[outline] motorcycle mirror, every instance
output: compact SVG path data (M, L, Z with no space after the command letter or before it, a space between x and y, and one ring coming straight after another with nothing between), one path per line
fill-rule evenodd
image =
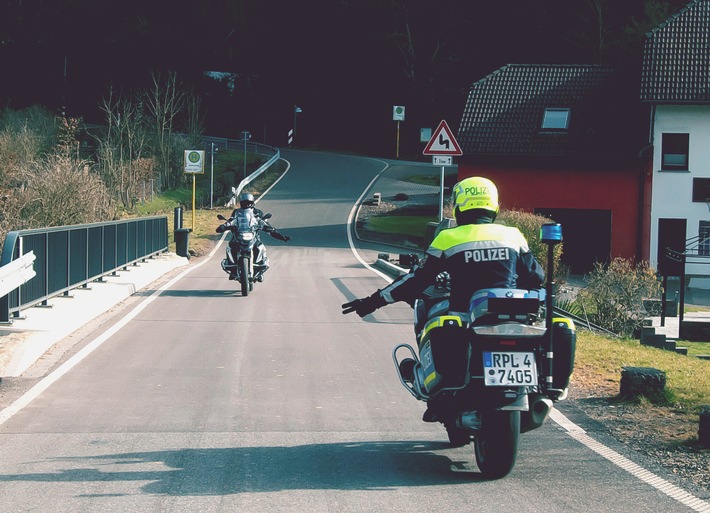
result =
M263 217L263 219L268 219L272 217L272 214L270 213L266 213Z
M217 218L220 220L226 221L227 220L223 215L219 214L218 213Z

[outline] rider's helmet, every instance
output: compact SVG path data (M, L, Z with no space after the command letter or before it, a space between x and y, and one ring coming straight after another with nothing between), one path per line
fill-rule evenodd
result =
M464 213L469 212L466 217L472 214L474 210L481 210L495 218L499 210L498 193L496 186L491 180L483 177L469 177L456 184L453 189L452 198L452 204L455 218L460 225L459 216Z
M255 203L255 199L253 195L249 193L245 193L240 195L239 200L240 207L244 209L253 207Z

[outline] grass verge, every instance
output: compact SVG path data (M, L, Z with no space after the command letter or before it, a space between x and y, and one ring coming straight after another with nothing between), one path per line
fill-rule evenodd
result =
M611 339L587 332L579 332L573 380L573 384L593 390L598 390L602 396L611 396L618 395L621 372L624 367L651 367L666 372L666 388L669 393L665 398L666 405L697 414L702 406L710 403L710 361L703 360L682 355L669 351L640 345L638 341L627 339Z

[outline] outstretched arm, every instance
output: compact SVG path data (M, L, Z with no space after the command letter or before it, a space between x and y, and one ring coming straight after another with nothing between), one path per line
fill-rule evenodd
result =
M288 242L291 238L290 236L284 235L279 232L271 225L268 222L264 221L263 222L262 230L270 234L274 239L280 240L284 242Z
M284 242L287 242L291 240L291 237L287 235L284 235L280 233L276 230L275 229L269 233L274 238L275 238Z

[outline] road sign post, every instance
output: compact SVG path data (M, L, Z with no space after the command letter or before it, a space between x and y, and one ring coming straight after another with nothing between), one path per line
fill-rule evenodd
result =
M393 106L393 120L397 121L396 144L396 158L399 158L400 134L400 122L405 120L405 106Z
M441 165L440 201L439 210L439 221L443 221L444 186L445 170L445 166L452 164L452 157L462 155L463 153L451 130L445 120L442 120L423 151L424 155L432 156L433 165Z
M204 174L204 169L205 151L201 150L184 150L184 172L187 174L192 174L193 181L192 186L192 229L195 230L195 207L196 185L196 180L195 178L196 174Z

